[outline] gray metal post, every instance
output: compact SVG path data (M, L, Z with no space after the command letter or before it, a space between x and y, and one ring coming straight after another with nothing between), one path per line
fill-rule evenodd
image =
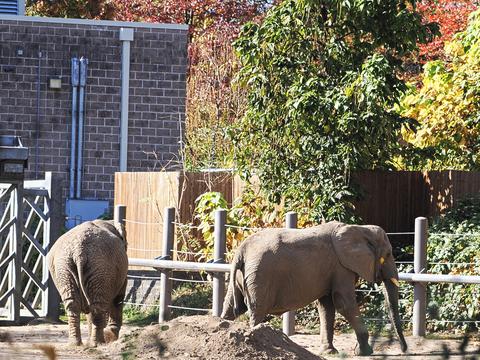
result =
M126 225L125 221L126 217L126 206L120 204L115 206L114 211L114 221L116 225L119 224L121 229L121 235L124 239L125 242L128 243L126 236Z
M288 336L294 335L295 331L295 311L290 311L283 314L282 316L283 332ZM298 220L297 213L293 212L288 212L286 215L286 228L297 228L297 224Z
M115 223L119 223L120 225L125 226L126 210L126 206L124 205L116 205L114 211L114 219Z
M70 165L69 194L69 198L73 199L75 195L75 184L76 162L75 160L76 156L76 147L77 135L76 135L78 107L77 102L77 96L79 81L79 63L78 58L75 57L71 59L71 74L72 96L72 106L71 113L72 111L71 145Z
M427 252L428 222L425 217L417 217L415 221L414 250L414 273L418 274L427 272ZM425 336L426 320L426 288L427 284L416 282L414 285L414 295L413 318L413 336Z
M214 263L225 263L226 243L226 219L227 211L222 209L215 211L214 238ZM213 316L220 317L223 307L223 302L225 294L225 274L217 272L213 274L213 291L212 312Z
M123 172L127 171L128 136L129 120L129 93L130 85L129 87L130 71L130 44L134 38L134 28L125 28L121 27L119 33L119 38L122 43L121 64L121 87L120 110L120 159L119 170Z
M76 184L77 182L76 193L76 198L79 199L81 198L82 185L83 165L83 152L84 130L85 106L85 90L87 78L88 59L82 57L79 61L79 89L78 112L78 137L77 160L77 165L76 169L77 175Z
M161 270L160 283L160 293L159 316L159 322L169 321L170 316L170 312L172 285L172 281L170 280L171 270L165 269ZM175 212L175 208L169 207L171 208L165 208L164 224L163 231L162 256L162 260L172 260L171 252L174 244L174 230Z

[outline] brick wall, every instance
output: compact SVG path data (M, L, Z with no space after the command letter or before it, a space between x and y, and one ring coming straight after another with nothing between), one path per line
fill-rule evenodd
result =
M121 26L134 28L134 39L131 43L129 125L127 171L158 170L163 167L178 165L179 147L185 111L187 56L187 30L185 26L173 25L126 23L64 19L41 19L0 15L0 134L21 136L24 145L30 148L29 168L26 175L28 179L41 178L46 170L61 174L65 197L68 192L70 160L72 98L70 65L72 57L85 57L89 59L85 103L85 126L82 198L113 200L114 172L119 171L120 127L121 62L122 42L118 39ZM61 77L62 89L50 89L48 85L49 78Z

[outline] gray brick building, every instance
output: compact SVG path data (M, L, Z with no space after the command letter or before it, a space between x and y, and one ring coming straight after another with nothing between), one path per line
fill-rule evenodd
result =
M93 201L85 206L90 209L99 202L112 204L114 185L114 173L118 171L146 171L178 166L179 152L185 113L188 28L182 25L132 23L0 15L0 134L20 136L25 146L30 148L29 168L26 174L28 179L41 178L46 170L61 174L65 199ZM72 59L88 59L86 83L83 89L83 107L80 102L81 86L72 86ZM79 125L83 118L83 136ZM71 158L72 143L76 150ZM74 215L67 206L67 214ZM77 165L80 153L82 163Z

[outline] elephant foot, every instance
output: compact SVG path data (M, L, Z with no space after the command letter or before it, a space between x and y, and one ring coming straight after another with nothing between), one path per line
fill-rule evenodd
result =
M81 339L69 339L68 346L71 347L75 347L83 345Z
M103 341L95 340L91 339L88 344L88 346L92 348L96 348L97 346L105 344L105 341Z
M338 350L332 345L325 344L320 346L320 353L324 354L328 354L332 355L334 354L338 354Z
M93 336L90 338L89 345L92 347L97 347L97 346L105 343L105 339L104 337L103 330L99 333L95 334L98 336Z
M106 343L109 343L118 340L119 329L118 328L114 328L108 327L104 329L104 338Z
M373 352L373 350L369 344L365 344L364 346L360 346L357 344L355 348L354 352L356 356L367 356L372 354Z
M224 310L220 317L223 319L232 321L236 319L235 318L234 313L232 309L226 309L228 310Z

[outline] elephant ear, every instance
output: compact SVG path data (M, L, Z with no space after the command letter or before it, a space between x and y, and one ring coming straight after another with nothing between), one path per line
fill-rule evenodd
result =
M372 231L365 227L354 225L345 225L343 224L335 229L332 235L333 246L340 262L343 266L354 272L369 282L374 282L376 277L376 267L375 263L376 255L376 246Z

